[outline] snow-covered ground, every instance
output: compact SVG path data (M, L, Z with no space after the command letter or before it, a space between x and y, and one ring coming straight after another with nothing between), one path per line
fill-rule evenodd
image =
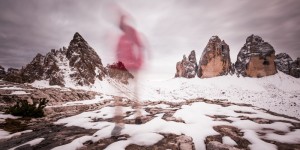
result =
M197 98L204 98L212 100L219 99L225 99L231 102L252 104L252 105L272 111L280 114L284 114L290 116L300 118L300 79L295 78L280 72L271 76L260 78L238 77L236 75L230 76L231 75L204 79L196 78L189 79L183 78L177 78L161 81L140 81L138 87L139 99L143 101L182 101ZM90 90L109 95L113 95L125 97L132 99L135 97L134 90L134 82L132 81L127 85L120 84L113 80L108 78L107 78L102 81L96 80L94 85L87 87L77 86L69 84L67 87L78 89ZM36 87L52 87L42 81L38 81L44 84L38 84L38 82L31 84Z
M155 118L141 125L129 124L125 124L123 130L121 130L121 135L129 135L129 137L124 140L115 141L107 146L105 150L125 149L128 145L133 144L143 146L153 145L164 138L161 134L166 133L164 134L186 135L192 137L196 150L200 150L205 149L205 144L204 142L207 136L218 135L219 133L215 131L213 127L218 126L232 126L241 130L245 134L241 136L252 143L248 146L253 150L260 149L277 150L277 145L266 142L265 140L269 140L291 144L300 144L300 129L292 130L289 128L293 127L292 123L299 123L299 121L282 117L275 116L267 113L254 107L232 105L227 107L215 104L210 104L203 102L195 102L190 105L183 105L172 115L179 120L183 120L185 122L171 121L163 119L164 113L152 114ZM81 114L58 120L55 124L64 124L67 126L76 126L88 129L99 129L93 135L80 137L67 144L56 147L55 150L70 149L77 149L84 146L83 143L90 141L97 142L97 141L111 137L111 133L115 125L114 123L102 119L108 119L114 117L114 107L105 107L99 110L81 113ZM236 145L236 141L225 135L222 139L224 144L232 145ZM258 123L254 121L246 119L244 117L264 119L268 121L271 120L271 123ZM217 116L224 115L228 121L215 119L210 116ZM166 105L157 105L157 107L164 107L160 110L171 109L171 107L165 104ZM127 113L135 110L128 107L123 107L123 111ZM153 106L145 106L142 108L153 108ZM281 132L286 133L283 135L277 134L277 132ZM150 115L147 112L142 115ZM94 121L98 119L99 119L104 121ZM123 115L125 118L125 113Z
M179 78L172 79L165 81L151 82L147 82L140 85L141 100L165 100L169 101L184 100L196 98L204 98L212 100L217 99L225 99L231 102L246 103L278 113L300 118L300 79L289 76L279 71L277 74L271 76L260 78L253 78L232 76L223 76L212 78L203 79L195 78L191 79Z
M135 116L135 109L132 108L131 103L127 103L122 109L125 123L120 135L126 135L126 139L116 140L111 143L106 143L106 149L124 149L130 145L151 146L161 141L165 138L164 134L185 135L192 138L194 146L198 150L205 149L206 145L205 141L208 136L220 135L220 132L214 128L228 126L236 128L242 133L240 137L251 143L246 147L253 150L260 149L278 149L278 143L283 143L288 145L300 143L300 137L299 120L279 116L274 114L270 114L268 110L300 119L300 80L279 72L275 75L261 78L248 78L232 76L231 75L205 79L193 78L194 79L177 78L161 81L139 81L138 87L139 99L145 103L142 107L142 115L149 117L140 125L132 124L129 120L134 120ZM53 149L76 149L87 145L83 145L88 141L96 142L102 140L111 139L111 132L115 125L113 121L115 107L113 107L113 99L112 95L126 97L122 99L127 102L135 98L133 81L128 85L121 84L109 78L107 78L102 81L97 80L95 84L88 87L84 87L68 84L67 87L72 88L96 91L104 94L92 100L87 100L65 103L60 106L84 105L95 104L107 100L111 100L111 102L101 108L94 111L83 112L79 114L58 120L53 124L61 124L68 127L75 126L83 128L97 130L91 135L84 135L66 144L57 146ZM234 139L232 135L222 135L221 140L223 144L241 146L237 139ZM7 139L23 133L10 133L0 129L0 137ZM31 85L40 88L50 88L46 81L37 81ZM47 140L46 137L36 137L32 140L27 142L27 144L37 144ZM254 105L254 107L242 105L231 104L225 107L219 104L220 102L225 103L229 102ZM13 117L7 115L1 114L3 120L8 117ZM198 99L201 98L212 100L209 102ZM66 88L59 88L62 90L69 90ZM191 99L197 99L191 102ZM21 142L19 146L23 145Z

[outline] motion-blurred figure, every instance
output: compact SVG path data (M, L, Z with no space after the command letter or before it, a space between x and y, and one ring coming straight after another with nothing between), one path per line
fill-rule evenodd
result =
M134 75L134 106L136 110L135 122L136 124L140 124L142 123L141 116L141 108L139 100L138 87L138 73L140 70L143 64L144 56L144 47L141 40L140 39L137 31L131 26L126 23L126 15L121 15L120 20L119 27L123 33L120 37L118 43L118 44L116 52L117 56L117 60L123 63L129 71L131 73ZM113 130L112 131L112 136L118 136L123 128L124 124L123 125L123 120L122 113L123 115L121 101L120 99L115 102L116 109L115 112L115 126Z

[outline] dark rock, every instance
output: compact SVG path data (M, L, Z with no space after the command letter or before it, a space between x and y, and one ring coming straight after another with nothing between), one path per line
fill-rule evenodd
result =
M41 80L43 79L44 69L44 62L45 56L42 55L38 53L34 59L23 69L22 70L22 76L23 82L27 82L31 83L35 81L36 80Z
M292 76L296 78L300 78L300 58L298 57L295 61L291 63L290 74Z
M244 45L241 49L237 57L237 62L236 60L235 66L236 72L238 76L240 75L244 76L253 77L262 77L272 75L277 73L277 72L274 60L275 60L275 51L273 47L268 43L264 41L261 37L255 35L251 35L246 39L246 43Z
M291 64L293 61L291 57L289 55L285 53L282 53L278 54L274 57L276 57L275 61L277 69L280 71L284 72L286 74L290 75L290 72Z
M75 72L70 75L79 85L89 85L94 83L96 79L96 77L101 80L102 80L105 75L105 69L103 66L100 58L92 47L90 47L88 43L84 40L80 34L76 32L73 38L70 43L67 51L66 56L69 61L69 64L72 69L71 70Z
M193 139L191 137L184 135L182 135L176 138L176 139L178 147L179 150L195 150L194 143L193 144Z
M224 40L222 42L221 40L218 36L214 36L210 38L210 39L202 54L201 58L199 62L198 76L201 78L208 78L217 76L226 75L229 73L232 73L233 68L231 66L230 51L229 47Z
M5 70L0 64L0 79L4 78L6 74Z
M184 54L182 61L177 62L176 67L176 72L175 77L182 77L189 78L193 78L197 75L196 74L198 68L196 60L196 55L194 49L193 52L192 50L190 54L188 58L188 60Z
M109 77L117 80L121 82L121 83L128 84L128 81L131 77L133 80L134 76L127 70L122 62L118 62L116 63L115 63L111 65L108 64L106 68L107 69L107 73Z
M12 68L8 68L8 70L5 77L2 79L4 80L12 82L20 83L24 82L22 80L21 73L19 69Z

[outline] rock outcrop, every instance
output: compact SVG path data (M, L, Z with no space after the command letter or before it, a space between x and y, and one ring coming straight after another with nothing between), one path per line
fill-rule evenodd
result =
M21 71L19 69L13 68L8 68L8 69L4 78L2 79L4 80L12 82L22 83Z
M0 65L0 79L3 79L5 76L6 75L5 68Z
M109 77L117 80L121 82L121 83L128 84L128 80L131 79L132 79L135 77L127 70L122 62L118 62L116 63L115 63L111 65L108 64L106 68L107 69L107 73Z
M292 59L288 54L284 53L279 53L281 54L277 54L276 57L275 61L277 69L280 71L284 72L284 73L292 76L296 78L300 78L300 58L297 58L294 62Z
M275 60L276 66L278 70L284 72L286 74L290 75L290 73L291 65L293 61L292 59L288 54L284 53L279 53L281 54L278 54L274 57L276 58Z
M300 78L300 58L299 57L293 62L292 62L290 70L290 75L296 78Z
M268 43L266 42L260 37L256 35L251 35L246 39L246 43L244 45L241 49L237 57L237 62L236 60L235 66L236 72L238 76L243 75L241 76L256 77L262 77L272 75L277 73L277 72L274 60L275 60L275 51L273 47Z
M196 60L196 55L194 50L193 49L187 59L185 55L184 54L182 61L177 62L176 67L176 72L175 77L182 77L189 78L193 78L197 75L196 74L198 68Z
M233 70L231 66L230 51L229 47L224 40L222 42L221 40L218 36L214 36L210 38L210 39L202 54L201 58L199 62L198 76L201 78L208 78L217 76L226 75L229 73L232 73Z

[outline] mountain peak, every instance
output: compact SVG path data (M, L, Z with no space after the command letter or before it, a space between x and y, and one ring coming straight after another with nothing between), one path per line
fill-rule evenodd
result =
M73 37L73 38L70 43L71 44L72 43L76 44L77 43L82 43L80 42L87 44L87 43L83 37L77 32L76 32Z
M73 39L82 38L82 36L77 32L76 32L73 37Z

